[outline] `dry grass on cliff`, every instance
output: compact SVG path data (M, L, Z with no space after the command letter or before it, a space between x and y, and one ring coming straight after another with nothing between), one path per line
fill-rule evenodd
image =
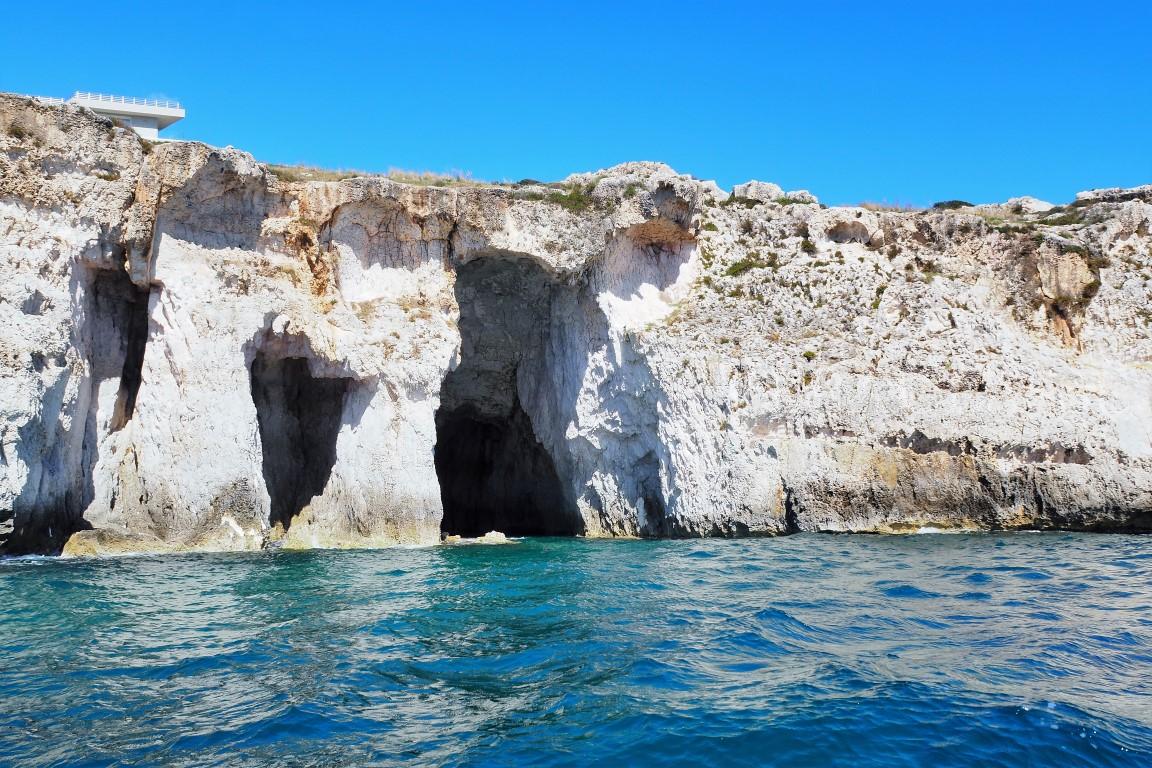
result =
M281 180L288 182L325 181L336 181L355 177L379 175L361 171L351 170L334 170L302 165L288 165L268 164L266 169Z
M268 164L266 169L281 180L287 182L336 181L360 177L383 178L408 185L441 187L462 186L485 186L489 183L472 179L470 172L452 171L448 173L439 173L428 171L412 171L393 168L384 173L363 171L352 169L326 169L304 165L290 165Z
M385 175L391 180L402 183L423 186L487 186L491 183L473 179L470 172L454 170L444 174L427 171L412 171L392 168Z
M911 204L900 203L878 202L866 201L858 204L858 207L875 212L900 212L911 213L923 211L924 207Z

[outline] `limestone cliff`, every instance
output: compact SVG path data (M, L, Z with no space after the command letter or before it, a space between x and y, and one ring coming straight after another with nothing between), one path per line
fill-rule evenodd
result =
M1087 192L1060 210L1023 198L1004 205L912 212L823 207L812 196L754 181L729 193L656 164L632 163L552 184L413 186L374 176L328 181L287 181L239 151L183 142L152 145L82 109L0 95L0 534L5 551L113 552L431 543L443 532L668 536L779 534L805 530L892 531L934 527L1152 530L1152 188Z

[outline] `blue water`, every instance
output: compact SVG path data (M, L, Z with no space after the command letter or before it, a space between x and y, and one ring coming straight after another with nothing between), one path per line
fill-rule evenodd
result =
M763 540L635 541L529 540L510 546L469 546L373 551L170 556L93 561L11 560L0 563L0 766L158 766L532 765L1031 766L1152 766L1152 537L1019 533L1013 535L805 536Z

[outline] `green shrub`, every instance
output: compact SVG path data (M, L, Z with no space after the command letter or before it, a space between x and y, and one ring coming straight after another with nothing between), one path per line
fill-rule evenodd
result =
M1030 223L992 223L1000 220L992 219L989 223L993 230L1002 234L1009 235L1025 234L1034 231L1034 225ZM1042 240L1042 236L1038 236Z
M817 356L817 352L810 350L806 350L802 355L806 361L810 362L814 360Z
M883 295L887 287L886 285L881 285L876 288L875 297L871 305L872 310L878 310L881 304Z
M549 193L545 199L549 202L560 206L573 213L582 213L596 206L596 202L592 195L598 179L586 184L574 184L569 186L566 191Z
M1040 223L1049 226L1065 226L1076 225L1084 223L1084 213L1079 210L1068 210L1061 208L1054 208L1042 216Z
M731 265L726 269L725 274L731 277L737 277L744 274L752 269L764 266L753 253L747 257L736 262Z
M778 258L777 254L773 252L769 252L766 258L762 258L758 252L754 251L749 251L746 257L730 265L725 271L726 276L737 277L755 268L770 268L774 270L778 269Z
M802 251L807 254L814 254L818 251L816 246L807 236L802 240L801 247Z
M960 200L949 200L945 201L933 203L932 208L936 210L954 210L969 207L973 207L971 203Z
M758 266L757 264L746 259L743 259L729 266L725 272L726 275L732 277L737 277Z
M1086 249L1082 255L1087 255L1087 265L1092 269L1097 270L1110 267L1112 266L1111 260L1106 256L1102 254L1088 254Z
M744 197L740 197L732 193L728 198L719 204L723 207L735 206L739 205L748 208L752 208L760 204L760 201L750 198Z
M941 274L938 266L934 260L921 260L918 256L915 261L916 266L920 268L922 272L921 278L923 282L928 283L932 281Z
M714 222L709 221L705 222L701 228L704 231L716 232L720 230Z

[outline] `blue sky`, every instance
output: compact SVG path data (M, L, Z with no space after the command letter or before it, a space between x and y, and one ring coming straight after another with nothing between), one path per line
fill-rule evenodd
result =
M812 191L829 203L880 201L923 204L942 199L993 201L1024 194L1065 202L1081 189L1152 183L1152 0L1051 1L702 3L386 2L106 2L7 3L0 28L0 90L63 96L77 90L179 98L189 113L168 135L243 148L264 161L363 169L464 170L481 179L553 179L630 160L658 160L726 187L752 177Z

